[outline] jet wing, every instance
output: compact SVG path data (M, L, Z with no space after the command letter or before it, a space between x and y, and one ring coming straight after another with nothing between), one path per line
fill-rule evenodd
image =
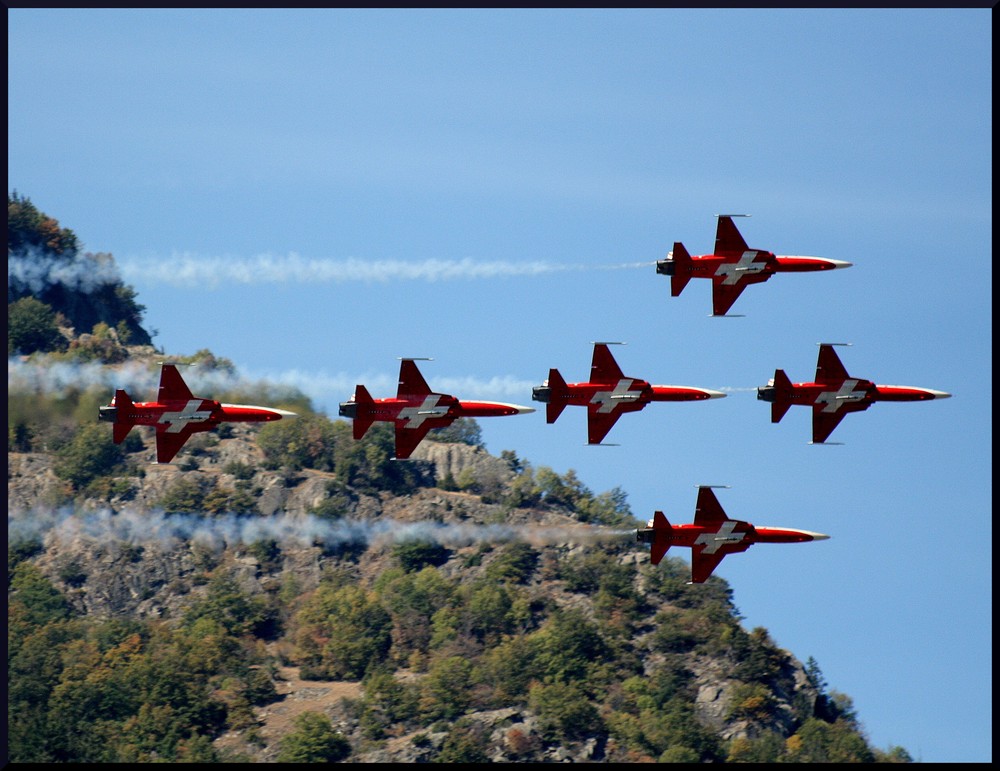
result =
M832 384L839 386L846 380L851 378L832 345L828 344L821 344L819 352L815 379L817 383Z
M743 541L735 544L725 544L712 549L703 544L696 544L692 549L692 583L703 583L713 572L726 555L746 551L752 543L748 541Z
M403 398L409 396L425 396L432 393L431 390L413 360L409 359L403 359L401 363L398 383L397 398Z
M700 486L698 495L694 523L701 526L716 526L729 519L710 486Z
M728 284L724 283L728 276L713 276L713 315L720 316L724 316L732 306L743 291L750 282L745 279L739 279L734 283Z
M617 383L625 377L607 345L603 343L596 343L594 347L590 380L591 383Z
M698 545L692 549L692 583L703 583L711 574L726 555L726 551L721 549L710 553L705 553L704 546Z
M609 412L601 412L601 404L590 403L588 405L588 444L600 444L614 425L622 413L614 408Z
M813 408L813 443L824 443L845 416L851 412L866 411L872 402L848 402L841 405L836 411L830 412L825 411L825 404L816 404Z
M185 443L196 430L192 425L186 425L177 430L172 430L175 424L165 423L157 423L156 428L156 441L157 463L169 463L175 456Z
M440 421L425 420L412 427L407 427L407 420L395 420L395 458L400 459L407 459L420 442L432 428L436 428L447 424Z
M161 370L161 376L158 397L159 403L163 404L172 401L189 401L195 399L179 372L174 364L163 364Z
M732 217L723 215L718 217L716 242L714 254L721 255L742 254L749 249L745 241L733 222Z

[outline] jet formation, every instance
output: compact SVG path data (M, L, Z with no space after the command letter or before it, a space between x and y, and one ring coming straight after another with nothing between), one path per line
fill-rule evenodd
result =
M339 403L339 415L351 419L354 440L361 440L376 421L394 424L394 458L405 461L432 429L445 428L461 417L478 418L532 413L535 408L499 402L461 400L452 395L432 391L417 367L416 358L402 358L396 397L374 399L363 384L358 384L349 401ZM134 402L124 389L117 389L110 404L99 408L99 420L113 423L113 442L121 444L135 425L155 426L157 463L169 463L193 433L211 430L223 422L266 422L296 417L295 413L275 408L226 404L193 395L173 363L163 363L157 402ZM722 398L725 392L691 386L653 385L643 379L625 375L609 349L613 342L594 342L590 380L568 384L557 368L550 368L547 380L532 389L532 400L546 404L546 423L553 424L568 405L587 407L588 444L600 446L623 413L641 411L650 402L698 401ZM737 214L718 215L714 253L691 256L681 242L675 242L666 259L656 262L656 273L671 277L671 296L679 296L692 277L712 280L713 316L726 316L747 285L765 282L775 273L833 270L852 266L847 261L807 256L784 256L748 246L732 220ZM757 399L771 403L771 422L778 423L793 404L813 407L812 443L824 444L846 414L866 410L876 401L920 401L950 397L948 392L910 386L881 385L849 375L833 348L837 343L821 343L814 382L792 383L781 368L757 393ZM828 539L828 535L789 528L760 527L728 517L709 486L700 486L693 524L672 525L661 511L656 511L646 527L635 530L636 541L650 545L651 563L657 565L672 545L692 548L691 583L704 583L726 555L744 551L756 543L791 543Z
M624 375L608 346L621 343L595 342L589 382L567 383L558 370L551 367L547 381L533 388L532 399L546 404L546 423L553 424L567 405L585 406L587 410L588 444L599 445L623 413L642 410L648 403L656 401L696 401L726 397L724 392L690 386L652 385L644 380Z
M400 367L397 394L394 398L373 399L365 386L360 383L349 401L340 403L339 415L353 420L353 439L361 439L375 421L392 422L395 428L395 457L401 460L409 458L412 452L431 429L446 427L461 417L489 417L533 413L534 408L498 402L460 400L453 396L432 391L421 374L413 358L402 358Z
M792 405L808 406L812 408L812 444L823 444L843 418L849 413L867 410L872 404L879 401L904 402L949 398L951 393L922 387L894 385L877 385L871 381L850 376L833 347L843 343L824 343L820 346L814 382L792 383L783 369L777 369L767 385L757 389L757 399L771 403L771 423L778 423Z
M681 242L675 242L666 259L657 261L655 273L671 276L671 296L679 296L691 278L707 278L712 280L713 316L725 316L745 288L751 284L764 282L776 273L830 270L850 267L852 263L840 260L809 256L780 256L766 250L749 248L731 218L744 215L718 215L717 232L714 253L704 255L690 255Z
M163 363L158 394L156 402L134 402L124 389L117 389L109 405L99 407L98 420L113 423L113 442L120 445L135 425L155 426L157 463L169 463L193 433L212 430L224 422L269 422L298 416L294 412L273 408L248 405L224 404L217 401L193 395L173 363Z
M756 543L795 543L829 539L828 535L799 529L768 527L756 527L748 522L729 518L714 494L711 486L699 486L694 522L689 524L671 525L662 511L656 511L646 527L636 530L636 541L650 544L650 562L657 566L671 546L683 546L692 548L691 578L688 583L704 583L726 555L745 551Z

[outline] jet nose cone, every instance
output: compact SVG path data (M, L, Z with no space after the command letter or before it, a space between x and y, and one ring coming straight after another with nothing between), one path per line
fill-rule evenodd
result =
M532 413L536 411L536 409L532 407L517 405L511 405L517 412L519 414L525 414Z
M854 264L852 262L827 258L826 260L834 269L838 269L850 267Z
M812 537L812 540L826 540L830 538L830 536L826 534L812 532L810 531L801 531L804 533Z
M951 393L933 389L926 389L928 393L932 395L936 399L950 398L952 395Z
M709 399L714 399L723 398L727 396L725 392L709 389L702 389Z
M278 414L282 419L293 418L298 417L298 414L290 411L280 409L272 408L272 411Z

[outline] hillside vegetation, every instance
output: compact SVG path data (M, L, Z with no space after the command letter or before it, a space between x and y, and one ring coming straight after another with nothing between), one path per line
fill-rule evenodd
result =
M10 760L17 762L911 762L906 749L871 747L849 696L828 688L817 662L778 648L764 628L745 629L724 578L690 586L688 560L669 557L655 568L633 534L638 525L620 488L595 494L571 471L561 474L504 450L498 458L485 451L474 420L431 434L407 463L394 462L392 428L380 423L357 442L348 423L314 411L306 395L260 382L202 396L288 407L301 417L262 426L230 423L190 439L172 464L155 465L151 429L138 427L118 446L96 412L112 391L98 379L80 377L56 390L11 377L16 369L156 367L157 359L132 290L112 280L92 295L12 279L9 272L8 487L8 727ZM28 276L28 262L80 257L75 236L18 195L9 196L8 253ZM183 358L226 375L233 365L207 350Z

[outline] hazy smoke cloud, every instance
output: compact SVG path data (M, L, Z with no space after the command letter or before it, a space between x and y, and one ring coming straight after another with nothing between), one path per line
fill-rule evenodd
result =
M122 541L134 544L155 544L164 548L172 548L184 542L194 542L217 548L251 544L260 540L272 540L287 546L366 544L377 547L405 541L423 540L454 548L481 543L527 542L535 546L562 544L581 544L633 535L635 530L616 530L586 525L560 527L470 524L466 523L404 522L389 520L325 520L310 516L275 515L270 517L226 515L172 514L126 510L117 513L109 509L83 513L64 508L56 510L35 510L8 513L8 543L28 539L44 539L47 543L83 541L101 542Z
M429 259L420 261L347 259L341 260L303 258L297 254L279 255L263 254L248 258L236 257L203 257L186 253L173 255L167 259L122 260L121 271L128 281L138 284L161 283L184 287L212 288L222 283L255 284L300 284L362 282L472 280L538 275L559 272L587 270L608 270L653 265L649 262L599 266L556 264L544 261L529 261L525 262Z
M112 255L87 253L64 257L55 257L41 250L31 249L21 254L8 254L8 288L17 291L27 290L36 296L52 285L61 284L72 290L91 293L105 285L120 283L122 279Z

